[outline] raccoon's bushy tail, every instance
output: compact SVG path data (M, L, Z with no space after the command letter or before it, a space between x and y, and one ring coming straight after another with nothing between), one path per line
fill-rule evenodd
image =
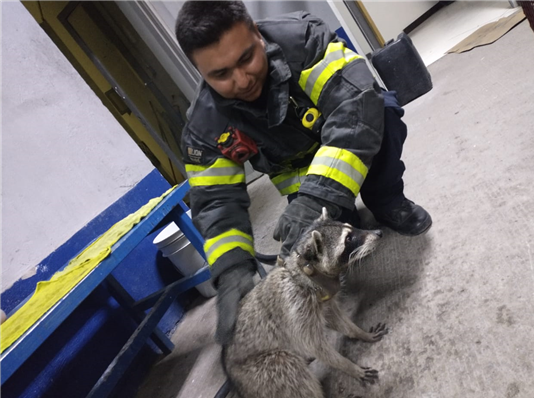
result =
M225 382L221 387L216 394L214 398L226 398L230 392L234 389L233 385L229 377L227 377L226 381ZM228 376L228 372L227 369L225 360L226 358L226 354L227 346L222 345L221 358L221 362L224 373Z

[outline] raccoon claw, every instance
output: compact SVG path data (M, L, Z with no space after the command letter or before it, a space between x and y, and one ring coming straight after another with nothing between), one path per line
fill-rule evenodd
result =
M384 335L388 334L389 330L386 326L386 325L382 323L378 323L378 324L370 328L369 333L371 334L371 338L370 341L372 342L376 342L381 340Z
M378 333L387 334L388 330L385 324L381 323L378 323L378 324L370 328L369 332L372 333Z
M360 368L364 371L364 375L359 379L363 386L366 383L372 384L374 385L376 381L378 381L379 376L378 375L378 371L369 367L364 367Z

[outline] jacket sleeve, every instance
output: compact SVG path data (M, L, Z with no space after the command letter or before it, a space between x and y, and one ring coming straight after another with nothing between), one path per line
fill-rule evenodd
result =
M369 70L363 57L348 49L338 37L330 31L323 21L308 14L303 14L303 18L307 23L305 60L299 78L299 84L325 118L321 134L321 146L308 169L306 179L300 188L300 192L324 199L350 209L354 207L354 201L367 174L374 156L380 148L383 134L384 106L381 90Z
M186 170L190 186L190 200L193 222L205 240L204 250L214 278L218 277L224 271L237 263L250 259L255 255L253 245L253 236L248 211L250 201L246 188L244 166L224 157L220 152L193 123L189 122L184 128L182 136L182 145ZM204 120L210 120L217 124L213 118L208 117Z

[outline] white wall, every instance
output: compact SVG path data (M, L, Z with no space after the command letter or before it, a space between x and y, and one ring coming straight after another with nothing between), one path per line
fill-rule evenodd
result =
M325 0L290 1L282 0L244 0L246 6L253 19L261 19L295 11L305 10L320 17L329 25L332 30L338 29L341 26ZM184 1L150 1L150 2L161 19L174 32L175 21Z
M125 193L154 168L124 130L28 12L20 2L2 2L2 234L2 291L24 275L31 274L39 262Z
M439 1L418 0L420 1L399 1L395 2L379 1L372 1L363 1L363 3L384 39L386 41L395 38L409 25L433 6Z

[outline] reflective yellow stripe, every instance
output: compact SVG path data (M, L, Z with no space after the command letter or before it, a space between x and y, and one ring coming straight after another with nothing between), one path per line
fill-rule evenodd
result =
M308 170L308 175L318 175L333 179L350 190L355 195L357 195L364 180L368 173L368 169L362 161L354 154L347 150L334 147L324 146L319 149L312 162Z
M290 195L290 194L298 192L302 183L304 182L304 177L301 181L297 182L279 190L280 194L284 196Z
M301 184L303 183L308 170L308 167L297 169L287 173L280 174L270 179L279 191L281 195L288 195L293 193L298 192Z
M211 267L217 260L217 259L227 252L235 248L241 248L249 253L253 256L255 256L253 245L253 237L236 229L232 229L206 241L204 245L204 251L205 251L208 263Z
M240 165L226 158L220 158L215 161L213 165L206 166L187 164L185 165L188 178L191 187L198 186L203 186L227 184L236 184L245 182L245 174L243 166Z
M349 49L347 49L342 42L336 42L328 45L324 58L312 67L301 72L299 80L299 85L311 99L316 106L320 95L325 84L336 72L344 67L353 60L363 58Z

